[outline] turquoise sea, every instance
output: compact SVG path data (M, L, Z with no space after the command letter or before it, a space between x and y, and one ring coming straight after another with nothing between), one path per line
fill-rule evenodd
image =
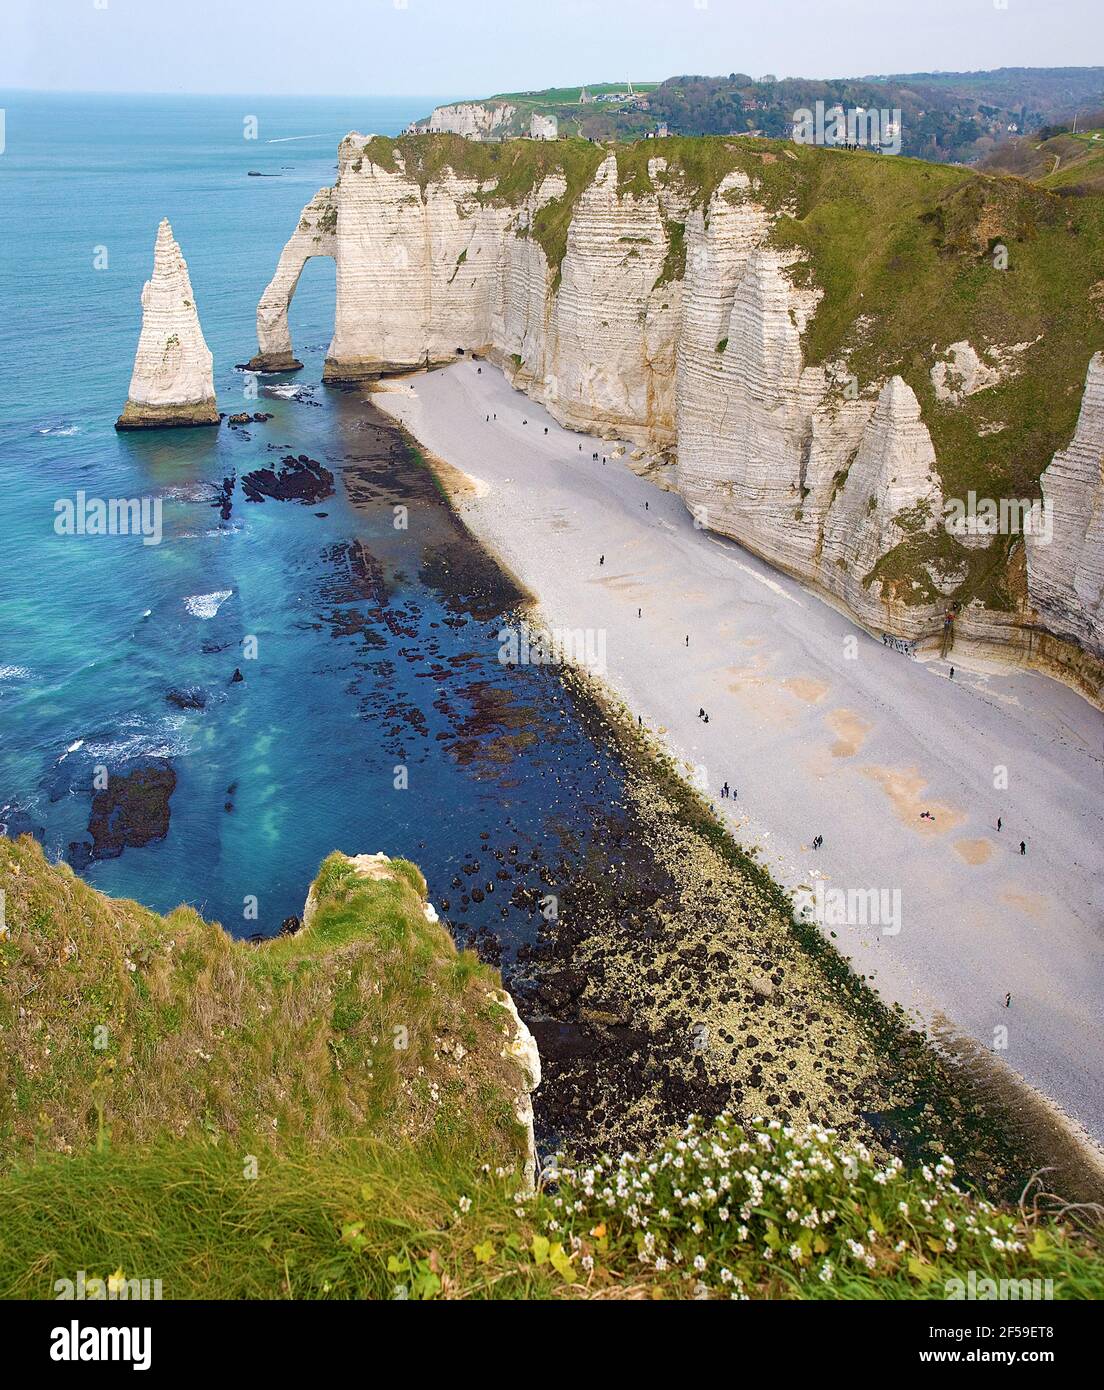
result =
M532 936L535 896L569 877L617 812L622 770L594 738L555 669L506 670L498 661L499 634L513 595L452 515L432 480L358 390L322 388L320 372L333 323L333 263L308 262L292 311L293 339L305 369L293 377L265 378L255 401L239 364L255 352L255 306L305 201L334 175L336 143L348 129L393 134L440 99L128 98L5 93L6 149L0 159L0 352L5 378L0 424L3 562L0 566L0 827L38 834L52 858L67 858L98 888L164 910L186 900L240 935L274 931L301 908L310 879L329 850L399 854L422 864L434 899L460 927L500 935L507 949ZM157 225L167 215L182 246L215 368L220 409L272 412L264 426L116 435L113 424L126 398ZM95 770L117 777L144 766L170 767L177 778L165 838L87 862ZM55 503L80 491L97 498L160 497L165 539L55 535ZM243 498L242 475L305 454L335 474L335 494L317 505ZM225 478L236 479L228 518L213 504ZM184 690L203 708L182 708L167 697ZM397 505L410 510L407 530L394 527ZM258 139L243 139L248 117L256 117Z

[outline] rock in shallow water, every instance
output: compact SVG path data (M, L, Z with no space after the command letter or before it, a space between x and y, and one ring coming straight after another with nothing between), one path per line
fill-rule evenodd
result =
M85 847L78 843L70 846L70 862L113 859L120 856L126 848L139 847L164 839L168 832L170 821L170 800L176 788L177 779L175 771L167 761L157 760L122 775L112 774L107 787L95 793L88 829L93 842L85 860Z

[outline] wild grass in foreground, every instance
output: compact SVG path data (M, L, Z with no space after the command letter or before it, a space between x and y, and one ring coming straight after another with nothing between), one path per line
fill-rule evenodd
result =
M451 1155L427 1146L398 1148L362 1142L259 1159L255 1177L246 1177L238 1156L211 1144L43 1159L1 1179L0 1296L53 1298L55 1280L161 1278L164 1298L367 1298L944 1299L948 1298L1079 1299L1104 1297L1104 1250L1081 1212L994 1207L957 1187L949 1162L914 1174L815 1128L800 1136L774 1122L745 1131L723 1117L713 1125L695 1122L651 1154L548 1175L538 1193L523 1194L519 1170L464 1171Z

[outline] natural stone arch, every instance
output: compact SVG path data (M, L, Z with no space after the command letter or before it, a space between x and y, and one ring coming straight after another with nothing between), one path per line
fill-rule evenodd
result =
M294 356L288 320L288 311L306 261L313 257L327 256L336 260L337 244L336 232L337 212L333 188L327 187L321 189L302 211L296 231L284 247L274 275L261 298L257 312L258 352L247 365L250 370L264 372L281 372L299 370L303 364Z

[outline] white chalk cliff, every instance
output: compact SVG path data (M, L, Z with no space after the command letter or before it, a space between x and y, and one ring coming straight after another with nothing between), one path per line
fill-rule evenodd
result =
M142 325L127 402L115 428L122 430L219 424L213 377L213 360L203 336L187 266L167 218L159 226L155 247L153 275L141 291Z
M872 631L928 646L939 643L948 604L967 573L976 537L960 543L945 532L940 463L916 393L893 374L858 389L845 361L807 365L801 344L822 297L796 251L780 249L771 231L792 210L767 196L755 174L734 169L705 198L655 156L644 179L622 181L612 152L585 186L569 193L565 174L551 164L524 194L497 197L495 179L449 167L407 169L400 144L373 157L365 136L352 134L340 146L339 179L308 205L258 311L259 368L293 362L286 307L306 257L331 254L338 264L335 330L324 371L330 381L358 380L456 360L460 352L482 353L565 425L677 458L677 488L702 524L735 540L822 593ZM1101 566L1104 550L1100 456L1104 430L1104 378L1095 358L1076 439L1042 478L1067 543L1011 548L1008 566L1016 601L992 608L975 598L965 603L955 625L959 638L1044 663L1100 699L1104 693ZM930 362L952 362L936 375L943 400L991 385L968 344L923 345ZM563 257L550 264L548 230L571 199ZM1009 371L1027 370L1024 343L1005 350Z
M415 123L413 129L420 133L452 133L474 140L501 139L513 125L518 109L510 103L489 101L485 102L465 102L435 108L430 117L423 121Z
M1104 662L1104 354L1096 353L1090 364L1077 430L1069 448L1056 454L1041 478L1043 500L1052 515L1053 537L1049 544L1029 535L1027 542L1030 598L1046 631L1069 640Z

